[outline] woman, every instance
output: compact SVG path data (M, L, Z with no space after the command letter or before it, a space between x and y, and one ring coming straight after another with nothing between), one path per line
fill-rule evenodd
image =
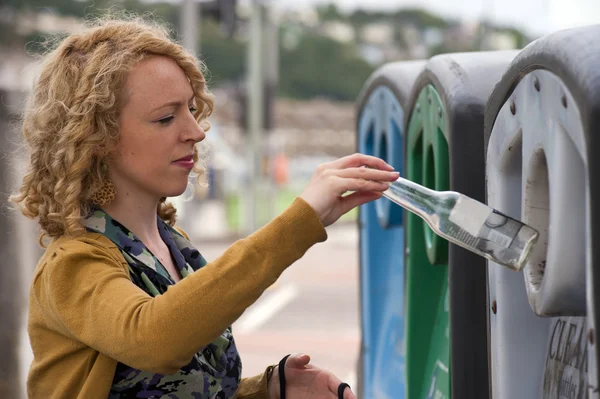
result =
M204 139L213 103L197 60L169 38L164 28L138 20L106 20L63 40L47 57L24 114L23 132L31 151L31 160L19 193L12 198L26 216L38 219L48 246L36 269L31 288L28 330L34 355L28 380L28 398L281 398L336 398L339 389L346 399L356 398L333 374L310 365L308 355L293 356L253 378L241 379L241 362L229 326L295 261L311 246L326 239L325 227L358 205L378 198L398 174L381 159L356 154L320 166L305 190L285 212L251 236L235 243L218 259L208 264L180 229L174 228L177 210L164 199L182 194L198 158L194 145Z

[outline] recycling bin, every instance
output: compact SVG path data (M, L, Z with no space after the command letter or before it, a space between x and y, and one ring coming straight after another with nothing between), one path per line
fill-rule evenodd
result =
M358 387L354 390L360 398L405 398L404 327L404 233L402 209L384 198L361 206L359 210L360 264L361 348L358 369ZM387 64L375 71L365 84L357 102L357 152L382 157L403 174L403 146L405 106L413 83L426 61L411 61Z
M600 255L599 214L593 205L599 194L600 157L594 155L599 143L600 117L600 29L600 25L561 31L541 38L527 46L513 61L491 95L485 111L485 146L488 204L510 216L520 218L539 231L540 237L524 270L519 273L505 269L492 262L488 262L489 284L488 300L491 386L492 399L509 399L566 398L571 399L598 398L598 307L600 303L600 269L596 271Z
M407 212L405 219L406 319L406 397L413 399L472 398L483 399L489 397L487 324L487 279L485 259L436 236L420 217ZM513 51L446 54L431 58L413 85L405 116L405 172L408 179L436 190L454 190L483 202L485 198L485 179L483 122L485 106L494 87L517 52Z

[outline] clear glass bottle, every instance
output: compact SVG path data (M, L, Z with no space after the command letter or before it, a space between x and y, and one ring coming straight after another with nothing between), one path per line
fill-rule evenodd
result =
M399 178L383 194L386 198L423 218L435 233L449 241L491 260L515 270L522 270L538 238L539 234L535 229L519 221L505 215L477 201L457 192L449 191L439 192L425 187L404 178Z

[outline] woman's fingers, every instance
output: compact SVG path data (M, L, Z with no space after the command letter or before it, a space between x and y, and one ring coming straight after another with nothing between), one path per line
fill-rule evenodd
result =
M341 206L343 214L344 214L356 207L364 204L378 199L382 197L382 193L378 192L367 191L365 192L356 192L342 198L341 201Z
M351 386L350 388L346 388L344 392L343 399L356 399L356 397L351 388L352 388Z
M400 173L394 172L392 167L379 158L362 154L354 154L329 163L322 164L317 169L311 180L300 196L304 200L315 210L324 226L327 226L339 219L342 214L357 206L379 197L380 193L388 189L390 183L398 179ZM365 193L370 192L368 196L351 196L339 198L349 191ZM345 211L340 214L341 209Z
M309 364L310 360L310 356L305 354L295 354L291 356L290 356L286 362L286 367L302 369L307 365Z
M366 166L377 169L378 169L391 171L395 169L390 165L381 159L373 156L358 153L343 157L328 164L330 166L335 169L344 169L352 167L357 167Z
M331 170L327 172L345 178L357 178L366 180L377 181L387 181L392 182L398 179L399 175L399 172L395 171L380 170L361 167L353 167L339 170Z
M337 377L334 375L330 373L328 384L328 387L331 392L334 393L336 399L338 398L338 390L340 386L343 382ZM344 390L343 395L343 399L356 399L356 397L352 391L352 387L346 387Z
M332 373L327 373L329 374L328 383L327 381L328 388L333 394L334 392L337 398L338 387L342 382L342 381Z
M389 182L383 182L367 180L362 179L358 178L338 178L339 183L342 188L343 193L350 191L362 191L360 192L369 191L381 192L388 189L390 184Z

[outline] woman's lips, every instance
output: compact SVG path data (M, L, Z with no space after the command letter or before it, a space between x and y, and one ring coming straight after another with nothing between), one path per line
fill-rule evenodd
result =
M189 157L184 157L177 160L172 163L174 164L188 169L192 169L194 165L194 161L192 156L187 156Z

